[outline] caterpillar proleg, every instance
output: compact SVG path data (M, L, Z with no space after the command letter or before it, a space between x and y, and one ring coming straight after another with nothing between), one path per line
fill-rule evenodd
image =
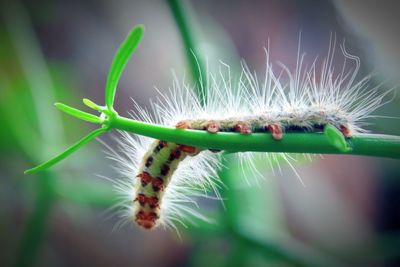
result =
M167 93L161 92L157 100L152 102L152 112L148 112L135 103L135 112L131 115L138 120L181 128L208 131L211 135L223 131L245 134L264 133L279 142L287 132L322 132L328 124L336 128L348 139L355 134L367 131L363 128L366 118L372 117L371 112L381 106L384 98L388 92L382 92L378 86L370 88L370 76L356 80L360 66L359 58L346 52L344 45L340 46L344 60L340 70L334 69L333 65L336 47L334 41L329 47L328 56L321 63L317 59L308 67L304 62L304 55L298 54L296 69L292 70L281 64L277 72L275 65L270 63L267 51L264 78L261 80L243 63L241 74L236 78L232 77L228 66L222 63L219 74L208 73L207 89L208 97L204 104L185 81L180 82L176 77L172 86ZM221 154L212 149L193 147L131 135L124 132L119 143L119 151L109 151L117 164L117 168L125 179L118 188L128 196L123 206L127 208L123 216L146 229L151 229L160 225L175 228L176 221L183 224L192 217L209 220L197 211L197 205L193 197L207 196L207 190L211 189L218 194L218 188L221 184L216 174L221 167L219 160ZM247 153L246 160L251 158Z

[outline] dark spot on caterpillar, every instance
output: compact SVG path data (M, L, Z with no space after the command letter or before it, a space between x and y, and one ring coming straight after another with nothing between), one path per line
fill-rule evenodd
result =
M163 147L167 147L168 145L166 141L161 141L160 139L159 144L160 145Z
M147 168L150 167L153 162L153 157L149 156L151 157L147 157L149 158L147 159L145 165Z
M208 150L214 153L218 153L222 151L223 150L214 149L210 149Z
M167 146L167 142L163 141L159 141L159 144L154 148L153 152L156 153L157 153L162 149Z
M170 161L172 161L176 159L179 159L181 155L181 151L179 150L175 150L171 152L168 159Z
M144 187L149 183L153 180L152 179L151 175L147 172L143 172L137 175L137 177L141 179L141 185Z
M165 164L164 163L161 167L160 173L162 174L160 175L166 176L168 173L170 169L169 165Z
M163 189L163 179L159 177L157 177L152 180L152 187L155 192L157 192Z

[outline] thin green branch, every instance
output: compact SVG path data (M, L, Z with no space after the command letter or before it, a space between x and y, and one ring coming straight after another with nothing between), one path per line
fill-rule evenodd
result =
M110 122L110 127L135 133L162 140L193 146L223 150L230 152L243 152L247 151L264 152L308 153L327 154L346 154L372 156L394 158L400 159L400 137L388 135L364 134L359 134L347 139L347 145L350 150L346 151L339 149L336 145L332 145L331 141L325 134L317 133L286 133L283 139L279 141L274 140L269 133L255 133L248 135L243 135L238 133L222 132L216 134L212 134L205 131L175 129L177 128L150 124L118 116Z
M104 121L103 120L96 116L86 112L84 112L75 108L69 106L62 103L55 103L54 105L61 111L79 119L90 122L98 124L100 124Z
M151 124L122 117L114 112L104 120L103 128L100 128L92 132L60 154L46 162L31 169L25 171L26 174L31 174L50 167L62 160L99 135L110 129L118 129L153 138L207 149L223 150L231 153L252 151L255 152L270 152L328 154L340 154L382 157L400 159L400 136L370 134L358 134L344 141L340 145L333 143L332 139L338 138L321 133L285 133L283 140L275 141L269 133L255 133L248 135L229 132L220 132L216 134L212 134L205 131L193 130L184 130L166 126Z

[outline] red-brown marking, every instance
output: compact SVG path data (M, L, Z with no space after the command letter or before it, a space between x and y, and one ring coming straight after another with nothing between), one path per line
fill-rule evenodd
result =
M153 180L153 177L147 172L143 172L137 175L137 177L141 179L142 186L145 186Z
M220 128L220 124L218 122L212 121L207 125L206 130L210 133L216 133L218 132Z
M189 129L191 128L189 123L186 121L182 121L178 122L175 126L176 128L183 129Z
M134 201L138 201L139 203L142 207L146 204L147 200L147 197L143 194L138 194L138 196L136 197Z
M144 194L138 194L134 201L138 201L141 206L143 207L146 203L148 204L150 208L154 209L155 208L159 208L158 198L154 196L153 197L149 197Z
M165 141L161 141L160 139L159 144L161 147L162 145L162 149L163 148L168 146L168 143Z
M281 140L283 138L283 134L281 125L279 124L270 124L272 125L268 125L267 128L272 134L272 137L276 140Z
M197 149L195 147L184 145L179 145L178 148L179 150L188 154L193 154L197 152Z
M146 212L142 210L141 210L136 214L136 218L135 220L138 224L146 229L151 229L153 226L154 228L155 223L158 218L157 214L155 212L149 211L151 212Z
M158 198L154 196L155 197L147 197L147 203L150 207L150 208L154 209L155 208L159 208L159 202Z
M157 192L164 189L163 183L164 183L163 179L159 178L161 177L155 177L157 178L153 178L152 183L152 187L155 192Z
M350 138L352 136L350 128L346 126L342 125L340 125L340 130L342 133L346 138Z

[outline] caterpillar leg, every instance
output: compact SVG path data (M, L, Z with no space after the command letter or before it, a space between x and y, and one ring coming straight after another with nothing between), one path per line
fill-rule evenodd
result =
M234 125L234 131L238 132L242 134L250 134L252 132L250 127L247 123L243 122L239 122Z
M209 122L206 128L206 130L210 133L216 133L220 130L221 126L219 122L214 121L210 121L212 122ZM208 150L214 153L218 153L222 151L221 150L215 149L210 149Z
M178 150L187 154L190 156L194 156L201 152L201 150L195 147L191 146L183 145L179 145L178 148Z
M283 133L281 125L279 123L275 123L266 126L266 129L272 133L272 135L273 139L277 140L281 140L283 137Z
M217 122L215 121L211 121L207 124L206 129L209 133L217 133L220 129L220 124Z
M181 129L190 129L191 127L190 123L187 121L179 121L175 126L176 128Z
M352 132L350 128L351 127L349 127L346 125L340 125L340 130L345 137L348 138L352 137Z

